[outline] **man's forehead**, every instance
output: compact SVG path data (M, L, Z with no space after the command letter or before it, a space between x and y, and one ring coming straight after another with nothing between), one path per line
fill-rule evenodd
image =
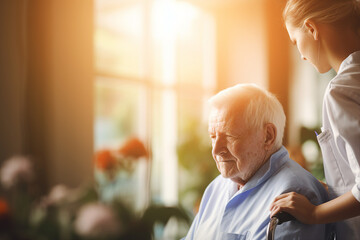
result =
M210 121L214 121L222 122L220 121L238 120L242 119L243 113L243 108L239 106L240 107L229 106L225 106L216 108L214 107L210 109L209 120Z
M218 108L212 108L209 115L209 124L213 124L215 125L223 123L225 123L231 118L231 114L228 113L230 112L226 110L228 109Z
M220 128L224 129L223 130L228 127L228 125L226 121L209 121L208 130L209 132L213 132L219 129Z
M210 111L209 119L209 123L208 130L211 131L218 127L226 128L230 130L240 129L244 127L243 123L242 125L241 123L243 118L242 117L241 112L232 111L228 111L228 109L214 109Z

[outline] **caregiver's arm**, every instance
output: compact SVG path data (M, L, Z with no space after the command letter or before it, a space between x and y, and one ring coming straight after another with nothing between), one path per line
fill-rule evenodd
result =
M354 217L360 215L360 204L353 195L351 191L350 191L330 201L317 206L313 205L306 197L297 193L293 192L283 194L275 198L274 202L270 205L271 216L281 211L287 212L293 215L297 219L301 222L308 224L320 224L334 222Z

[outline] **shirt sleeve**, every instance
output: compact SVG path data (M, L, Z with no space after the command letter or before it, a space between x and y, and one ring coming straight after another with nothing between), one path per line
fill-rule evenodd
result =
M197 214L194 219L188 232L186 236L187 237L185 237L180 240L191 240L195 239L194 236L195 238L195 234L198 224L199 218L199 214Z
M355 184L351 191L355 198L360 202L360 90L357 88L352 88L348 86L337 86L330 89L330 92L326 99L328 102L329 110L329 119L334 135L336 146L341 154L341 156L347 160L355 178Z

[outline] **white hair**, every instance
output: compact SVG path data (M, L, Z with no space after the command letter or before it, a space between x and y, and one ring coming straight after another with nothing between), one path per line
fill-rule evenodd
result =
M221 91L209 99L210 107L220 108L225 105L230 106L231 109L237 109L242 108L241 114L247 127L255 129L262 129L266 123L271 123L275 125L277 132L277 134L274 147L279 148L282 146L286 117L282 106L276 96L254 84L239 84Z

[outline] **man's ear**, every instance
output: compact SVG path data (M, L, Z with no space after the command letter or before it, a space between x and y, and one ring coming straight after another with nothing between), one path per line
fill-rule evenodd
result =
M306 21L305 19L304 25L306 30L313 36L314 40L318 40L319 38L319 31L318 27L314 21L307 19Z
M271 123L266 123L265 126L265 141L264 145L266 150L270 150L274 146L277 134L277 130L275 125Z

